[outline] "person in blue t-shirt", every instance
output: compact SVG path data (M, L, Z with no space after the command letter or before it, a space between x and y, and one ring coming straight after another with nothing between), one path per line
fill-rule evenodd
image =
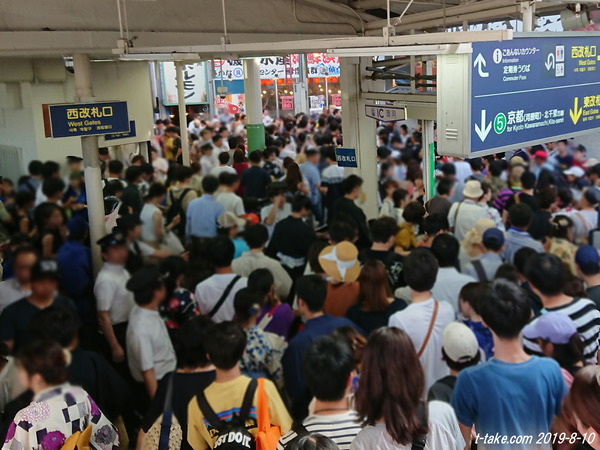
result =
M471 329L477 338L478 344L485 354L485 360L491 359L494 354L494 344L492 335L489 329L484 324L480 315L480 301L485 291L486 287L486 283L468 283L460 290L459 301L459 308L461 313L465 319L463 322Z
M549 432L555 416L560 414L562 402L568 391L559 366L553 359L530 356L524 351L521 342L521 331L529 321L531 312L526 292L507 280L497 280L488 286L481 299L480 312L483 321L492 333L496 353L490 361L464 370L460 373L452 396L451 403L456 413L465 441L471 440L471 427L475 427L475 440L479 450L497 449L551 449L550 444L536 443L540 434Z

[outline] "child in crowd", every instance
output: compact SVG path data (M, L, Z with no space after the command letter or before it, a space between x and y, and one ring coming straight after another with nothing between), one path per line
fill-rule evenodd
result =
M485 355L485 359L488 360L494 356L494 344L491 332L484 324L479 314L480 308L480 302L486 286L485 283L477 283L473 282L465 285L460 292L460 298L459 303L461 315L465 318L464 323L472 330L476 337L479 345Z

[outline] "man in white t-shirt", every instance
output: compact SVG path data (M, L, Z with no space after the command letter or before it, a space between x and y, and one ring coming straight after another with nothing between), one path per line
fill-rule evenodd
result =
M145 385L146 391L150 399L154 397L160 380L176 368L176 357L167 328L158 311L158 307L166 299L166 289L159 270L156 266L146 266L138 271L131 277L126 286L129 291L133 292L136 304L130 315L126 338L129 369L134 380Z
M234 168L229 165L230 160L230 156L229 152L221 152L218 156L219 166L211 168L210 175L215 176L217 179L223 173L237 174Z
M238 217L244 216L245 212L244 206L242 198L235 193L239 187L240 183L239 178L236 174L227 173L222 175L219 179L223 190L218 196L216 200L223 205L225 212L229 212Z
M455 319L455 314L451 305L447 302L434 300L431 291L434 285L438 271L438 263L430 251L423 249L418 249L413 251L404 259L404 276L411 293L411 303L407 308L392 315L389 320L389 326L401 329L409 335L413 342L425 373L427 390L438 380L449 374L448 367L441 358L443 331L445 327Z
M134 306L133 294L125 288L130 276L125 266L128 256L128 248L123 232L118 231L105 236L97 242L101 249L104 264L97 276L93 291L97 301L98 318L101 330L110 349L113 362L118 363L125 361L126 336L127 324L131 310Z
M201 314L209 316L216 323L232 320L235 314L233 301L237 292L241 289L247 286L247 278L235 275L232 270L232 265L235 249L233 242L227 237L220 236L210 241L207 247L207 254L215 269L215 273L210 277L201 282L196 286L195 295Z

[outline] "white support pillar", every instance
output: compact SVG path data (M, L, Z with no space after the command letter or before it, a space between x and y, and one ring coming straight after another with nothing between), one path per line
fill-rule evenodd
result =
M180 61L175 63L176 69L176 77L178 97L178 107L180 130L180 134L182 149L182 158L184 166L191 167L188 138L187 119L187 112L185 102L185 94L183 76L183 67L186 64Z
M243 59L245 77L244 82L245 102L246 106L247 124L246 128L247 132L248 152L256 150L264 150L265 146L265 139L264 126L262 116L262 103L260 79L260 60L257 58L253 59Z
M341 58L341 74L340 79L342 94L342 122L344 142L344 147L356 149L358 164L358 169L346 169L346 176L354 173L358 175L364 180L363 191L366 197L364 202L359 202L368 219L376 218L378 213L378 189L376 149L377 141L375 120L366 117L365 112L366 102L361 94L362 90L363 78L366 73L364 69L370 62L370 58Z
M106 234L105 225L104 202L102 187L102 181L98 149L98 136L86 136L81 138L82 152L84 163L84 175L87 199L87 207L89 222L92 257L92 264L95 276L102 266L101 248L95 243ZM82 103L95 101L93 93L91 74L91 63L88 55L74 54L73 61L76 101Z
M535 13L535 3L527 1L520 2L520 9L522 14L523 32L530 32L535 31L536 26L537 26L536 22Z
M423 178L425 193L425 202L432 198L435 194L435 152L433 148L434 142L434 121L430 120L424 120L423 123L422 147L423 167Z

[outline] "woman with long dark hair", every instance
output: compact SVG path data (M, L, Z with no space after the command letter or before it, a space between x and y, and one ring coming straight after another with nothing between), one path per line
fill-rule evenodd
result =
M356 397L356 409L365 426L352 443L351 450L393 450L409 450L415 444L426 450L461 450L465 447L453 409L446 403L434 401L427 405L423 399L425 387L425 377L411 339L404 331L396 328L384 327L373 332L365 348L361 376Z
M350 307L346 315L347 318L351 320L358 326L368 334L376 329L387 325L390 317L394 313L403 309L408 305L402 300L398 299L394 299L390 285L389 277L386 268L380 261L374 260L368 260L362 267L360 275L358 279L359 283L359 292L358 303Z
M290 194L294 195L298 193L307 194L308 192L308 188L304 181L304 179L298 164L293 161L287 164L286 175L284 181L287 185L288 191Z

